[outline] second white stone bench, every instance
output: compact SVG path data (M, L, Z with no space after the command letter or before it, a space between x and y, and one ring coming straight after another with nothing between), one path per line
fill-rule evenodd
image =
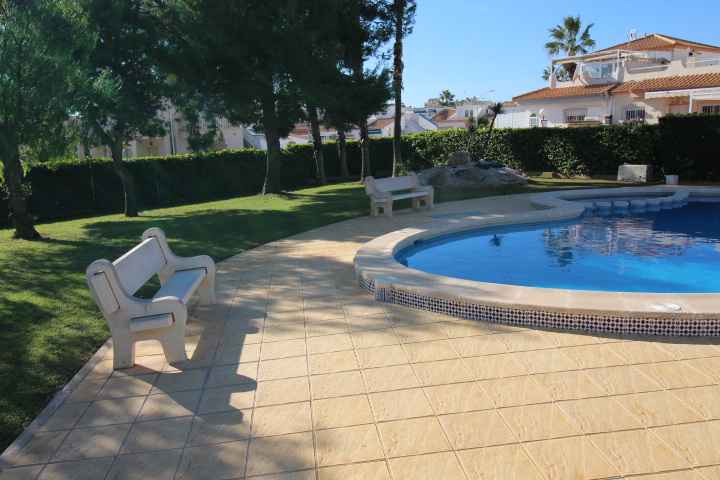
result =
M364 180L366 192L370 197L371 211L371 216L378 216L379 212L379 208L383 208L383 213L388 217L392 217L392 208L394 200L412 198L412 207L416 210L420 208L420 201L424 199L427 209L434 209L433 198L434 200L434 190L432 186L421 186L418 181L417 176L415 172L410 172L407 176L403 176L379 179L369 176ZM392 193L405 190L409 190L409 193Z

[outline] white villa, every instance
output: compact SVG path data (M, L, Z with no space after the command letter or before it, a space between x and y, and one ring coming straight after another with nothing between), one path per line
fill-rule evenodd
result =
M671 113L720 112L720 47L702 44L658 34L653 34L584 55L552 59L552 67L559 64L575 63L577 67L574 77L568 81L561 82L554 76L550 77L548 87L516 96L506 106L507 113L499 116L496 123L497 127L531 127L535 126L568 127L583 125L622 124L630 121L657 123L659 117Z

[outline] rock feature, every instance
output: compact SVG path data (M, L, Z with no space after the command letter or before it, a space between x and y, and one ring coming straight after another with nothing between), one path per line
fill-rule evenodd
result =
M457 151L449 154L448 165L468 165L471 161L471 157L469 151Z
M439 166L417 172L419 182L423 185L431 185L436 188L456 189L527 185L528 179L514 170L490 161L476 161L465 165L449 165Z

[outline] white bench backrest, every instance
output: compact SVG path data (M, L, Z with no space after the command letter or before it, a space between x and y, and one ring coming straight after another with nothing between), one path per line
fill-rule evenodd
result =
M150 279L159 270L167 263L159 243L156 237L149 237L117 260L112 264L115 266L120 282L127 292L132 295Z
M375 179L375 185L377 190L381 192L386 192L390 191L399 190L410 189L414 187L413 179L409 176L402 176L398 177L394 177L383 179Z

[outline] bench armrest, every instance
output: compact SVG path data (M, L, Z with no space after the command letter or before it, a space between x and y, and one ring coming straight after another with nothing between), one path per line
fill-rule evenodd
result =
M215 275L215 264L211 257L205 255L201 255L193 257L182 257L178 256L171 251L164 233L161 229L154 227L145 231L142 236L143 241L151 237L156 237L167 262L157 273L161 284L163 286L176 271L193 269L194 268L205 268L209 283L213 286Z

